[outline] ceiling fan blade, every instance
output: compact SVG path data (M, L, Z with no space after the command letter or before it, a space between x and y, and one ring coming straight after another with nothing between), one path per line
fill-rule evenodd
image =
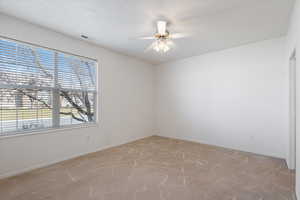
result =
M147 36L145 37L140 37L137 39L144 40L152 40L157 39L153 36Z
M168 44L171 48L172 47L176 46L174 42L175 41L169 40L167 42L167 46Z
M157 28L158 34L163 35L167 34L166 33L166 28L167 22L165 21L157 21Z
M183 33L173 33L172 35L171 33L169 37L172 39L178 39L188 37L188 35Z

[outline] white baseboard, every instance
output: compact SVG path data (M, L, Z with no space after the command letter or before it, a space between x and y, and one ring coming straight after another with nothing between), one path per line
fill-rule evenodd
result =
M172 138L180 140L186 140L184 141L194 142L202 144L214 146L228 149L238 151L249 153L250 153L263 156L276 158L285 160L286 158L275 156L277 155L271 155L263 154L258 152L254 152L241 149L231 147L223 145L216 144L207 142L202 140L192 139L187 138L183 137L171 136L167 136L159 134L156 133L157 136L165 137L167 138L171 138L172 140Z
M132 142L138 140L149 137L153 136L151 134L150 136L146 136L138 137L131 139L130 139L127 141L115 144L104 146L96 149L92 151L76 154L55 160L47 162L48 163L42 163L24 168L8 172L0 174L0 179L2 179L19 175L30 171L44 167L46 167L57 163L75 158L88 154L96 152L107 149L113 147L115 147Z

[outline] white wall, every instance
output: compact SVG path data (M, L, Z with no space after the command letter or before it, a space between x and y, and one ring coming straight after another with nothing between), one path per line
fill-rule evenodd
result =
M287 36L287 43L286 50L285 65L288 70L289 66L289 59L295 49L297 50L296 57L297 61L296 72L296 150L296 192L299 200L300 196L300 138L299 133L300 135L300 128L299 130L300 124L300 75L299 64L300 56L299 58L300 51L299 47L300 33L300 4L299 0L296 0L293 12L291 16L291 19L289 29ZM291 145L286 146L289 148Z
M9 176L24 171L86 153L96 151L103 148L123 143L139 138L152 135L153 121L153 66L126 56L120 55L96 46L66 36L4 15L0 15L0 36L4 36L69 52L98 59L100 68L99 73L99 98L100 126L66 131L58 131L46 134L14 137L7 139L0 139L0 177Z
M288 75L284 65L284 52L285 38L279 38L203 55L160 65L156 67L156 103L157 107L156 120L156 130L159 135L186 139L265 155L286 158L286 148L288 128L288 87L286 83Z

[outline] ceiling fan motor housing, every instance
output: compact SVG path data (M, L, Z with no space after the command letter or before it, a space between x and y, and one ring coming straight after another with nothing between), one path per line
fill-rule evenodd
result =
M162 35L158 33L155 34L155 38L160 39L168 39L169 37L169 32L166 30L165 34Z

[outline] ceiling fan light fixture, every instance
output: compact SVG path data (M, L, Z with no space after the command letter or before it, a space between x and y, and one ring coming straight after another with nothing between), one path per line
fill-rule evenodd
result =
M168 31L167 26L168 25L167 21L166 21L161 20L157 21L157 28L156 33L152 36L144 37L140 37L140 39L142 39L146 40L151 39L156 40L145 50L152 49L157 52L161 53L165 53L171 49L174 46L173 39L182 38L186 36L184 34L178 33L172 34Z
M155 51L164 53L170 50L170 48L167 42L167 40L158 40L154 42L153 48Z

